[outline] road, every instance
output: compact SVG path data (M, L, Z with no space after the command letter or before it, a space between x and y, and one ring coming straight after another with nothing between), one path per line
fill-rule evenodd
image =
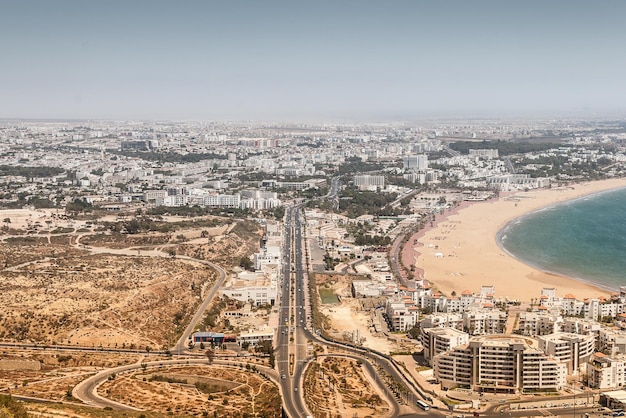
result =
M188 341L197 323L199 322L207 307L219 289L223 284L226 277L226 271L218 265L208 261L185 256L175 255L176 259L186 260L205 265L215 270L219 275L217 280L199 307L178 341L169 351L180 354L186 350ZM129 248L117 249L94 247L87 246L80 244L80 239L84 236L90 234L81 234L76 237L75 247L90 251L92 253L106 253L122 255L135 255L135 251L139 252L139 248ZM143 256L158 257L172 257L163 251L156 250L143 250Z
M293 280L292 284L283 283L281 302L281 331L278 342L277 353L280 374L286 376L281 381L286 412L293 417L310 415L300 396L303 376L311 357L308 353L309 342L313 342L345 351L343 354L353 356L360 359L374 371L378 366L388 375L408 388L408 393L402 397L409 407L414 408L417 416L434 416L418 409L415 405L415 400L427 398L408 381L397 365L383 355L362 347L355 347L342 343L325 339L312 332L308 327L310 319L310 307L308 295L308 278L303 261L306 255L302 245L303 241L302 236L303 220L298 206L289 209L286 216L286 247L289 248L286 262L290 269L289 274ZM384 393L390 393L388 389L376 372L378 388ZM391 406L393 411L398 411L400 407L396 399L391 397ZM285 337L290 333L294 336L293 344L285 346ZM285 321L289 321L289 327L284 327ZM283 371L293 371L292 375ZM290 365L294 368L284 369ZM286 317L290 311L292 316Z
M399 410L399 405L377 374L376 366L381 367L397 380L402 381L403 377L388 360L373 353L322 339L310 332L306 325L310 319L310 307L308 303L308 278L303 261L305 257L302 232L304 220L298 205L287 210L285 221L285 237L284 260L281 282L281 296L279 300L279 329L275 350L278 372L268 372L280 385L284 408L288 415L295 418L310 415L302 398L302 378L307 367L312 358L308 352L309 341L315 341L319 344L341 348L346 352L341 355L363 360L364 366L371 375L376 377L376 385L387 397L395 416ZM73 388L72 395L86 404L102 408L109 407L116 410L135 410L137 409L97 395L97 387L111 376L154 365L190 363L198 364L207 363L206 358L147 362L143 358L136 363L104 370L84 380ZM203 264L217 271L219 276L199 307L178 341L170 350L173 355L186 353L189 337L218 290L223 285L227 272L219 266L206 261L178 255L177 258ZM331 183L331 191L335 197L339 186L339 180L335 178ZM164 257L168 255L158 251L152 251L149 256ZM101 252L115 252L107 249ZM215 364L223 363L216 359ZM75 350L81 347L70 347ZM100 350L94 347L90 350Z
M339 205L339 199L338 194L341 184L339 177L333 177L331 180L329 191L325 198L332 201L333 209L338 211Z
M507 168L508 172L511 174L515 174L516 172L516 171L509 157L503 157L503 159Z
M181 359L162 360L147 362L139 362L102 371L82 381L73 388L72 392L72 396L88 405L101 408L108 407L117 410L139 411L141 410L103 397L97 394L97 388L111 376L130 372L142 368L146 368L166 366L196 364L207 364L207 358L192 359L187 358ZM256 367L269 379L276 381L278 378L274 370L258 365ZM216 359L212 363L218 365L235 366L247 364L242 362L236 362Z
M186 350L189 339L197 323L199 322L207 307L214 297L219 289L223 284L226 277L226 271L221 267L213 263L204 260L200 260L184 256L175 256L179 259L183 259L192 260L208 266L218 272L219 276L215 283L199 307L191 320L178 341L171 349L171 352L179 354Z
M398 416L400 410L400 406L389 390L385 390L385 384L381 380L374 366L369 361L363 361L363 356L351 354L331 353L333 354L321 354L317 357L341 357L361 361L363 366L366 370L366 374L367 374L374 378L376 386L383 389L382 392L384 400L386 400L390 406L390 416L394 417ZM311 357L308 362L312 361Z
M303 390L303 377L307 367L312 358L308 352L309 341L316 341L323 345L327 345L326 341L320 340L307 329L307 325L310 320L310 307L308 303L308 279L303 261L305 257L305 251L302 246L303 240L302 231L303 221L298 205L288 209L285 219L285 234L284 259L282 289L279 301L279 329L275 350L278 372L281 377L280 382L284 408L288 416L295 418L311 415L306 406L301 394ZM366 368L376 377L376 369L368 362ZM397 411L399 406L391 396L392 410ZM364 359L358 352L353 358Z
M300 397L296 393L292 375L295 357L291 357L291 338L295 339L293 330L295 319L292 315L292 306L291 299L292 287L291 278L296 269L293 241L298 206L288 208L285 216L284 229L283 263L279 302L279 321L275 351L276 364L280 378L280 385L284 408L287 414L292 417L306 416Z

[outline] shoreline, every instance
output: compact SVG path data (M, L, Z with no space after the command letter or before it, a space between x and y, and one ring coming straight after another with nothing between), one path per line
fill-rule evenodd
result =
M501 244L500 235L510 223L545 208L591 195L626 187L626 179L610 179L576 184L564 187L507 193L496 199L481 202L463 203L436 217L434 225L423 229L409 238L416 244L406 246L410 251L402 251L404 265L415 267L415 276L427 278L439 291L449 295L454 291L458 294L465 290L477 293L482 285L494 285L497 298L516 299L527 302L540 296L542 287L556 288L558 296L573 292L580 300L588 297L607 296L615 289L578 278L543 270L524 262L510 254Z
M512 224L528 216L530 216L547 208L553 207L585 198L585 197L599 195L605 193L626 188L626 184L624 187L620 187L594 192L577 197L570 200L561 201L556 204L552 204L526 213L507 222L496 234L496 242L499 249L515 260L532 268L550 275L567 278L579 282L585 283L607 292L614 292L619 291L619 288L614 288L603 283L599 283L592 280L571 276L565 275L561 273L543 268L521 258L516 256L506 249L502 241L503 236L505 236L506 229Z

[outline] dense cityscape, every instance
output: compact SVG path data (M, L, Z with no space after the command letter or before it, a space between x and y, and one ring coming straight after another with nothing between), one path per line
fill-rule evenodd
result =
M106 0L4 0L0 20L0 418L206 418L613 417L626 416L626 94L624 0L569 1L355 0L302 2L233 0Z
M626 370L626 286L576 296L545 281L508 294L506 284L484 277L468 277L451 287L444 281L458 273L439 273L434 264L453 266L461 256L446 247L444 235L461 223L453 220L457 213L499 201L517 206L541 193L569 193L586 184L620 186L624 172L626 123L618 120L490 121L353 124L297 124L3 120L0 126L2 185L3 253L0 382L12 399L25 401L29 415L70 409L80 416L91 416L88 406L131 413L218 416L345 416L492 415L531 416L544 413L600 415L623 408Z

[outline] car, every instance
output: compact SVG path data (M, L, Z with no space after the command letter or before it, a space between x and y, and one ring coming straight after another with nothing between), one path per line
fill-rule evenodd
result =
M297 392L298 391L298 387L294 387L294 391Z
M284 375L283 373L281 376L282 379L285 379L286 377L285 373Z

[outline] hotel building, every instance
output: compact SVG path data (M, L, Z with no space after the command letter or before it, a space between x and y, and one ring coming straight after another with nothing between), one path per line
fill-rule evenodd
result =
M466 333L453 328L427 328L422 330L420 340L424 348L423 354L426 361L431 364L433 358L437 355L455 348L469 343L469 335Z
M582 335L566 333L556 333L538 337L539 348L545 353L556 358L567 366L568 374L577 374L581 365L587 362L595 350L595 335Z
M434 376L444 390L458 386L466 387L478 391L483 391L507 393L515 393L526 390L559 390L566 384L567 366L558 360L547 355L542 351L535 347L537 341L525 337L505 335L497 336L473 337L467 344L435 356L433 361L434 369Z

